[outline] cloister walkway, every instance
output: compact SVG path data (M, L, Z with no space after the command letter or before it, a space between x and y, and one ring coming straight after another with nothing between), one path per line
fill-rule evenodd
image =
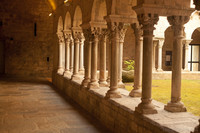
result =
M24 79L4 78L0 78L0 133L103 133L110 132L87 113L75 103L66 98L61 94L53 87L49 81L45 80L30 80Z

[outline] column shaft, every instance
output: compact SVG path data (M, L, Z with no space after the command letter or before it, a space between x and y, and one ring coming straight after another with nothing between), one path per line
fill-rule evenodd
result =
M81 34L80 41L80 48L79 52L80 50L79 59L79 71L82 75L84 72L84 39L85 41L83 34Z
M152 68L153 72L156 70L155 65L155 58L156 50L155 50L157 45L157 41L153 41L153 45L152 58Z
M74 49L74 60L73 71L72 80L80 80L81 79L79 73L78 75L79 69L79 40L80 39L76 38L74 39L75 43L74 46L75 44Z
M138 26L137 28L135 23L134 25L132 25L133 30L134 28L135 38L135 59L134 76L134 84L133 89L129 94L129 96L136 97L141 97L141 93L142 79L142 63L143 47L143 38L141 37L142 33L141 28Z
M85 55L84 53L85 57L85 62L84 60L85 64L85 76L83 81L82 84L83 87L88 87L90 81L91 69L91 50L92 42L90 37L91 37L90 33L87 33L90 31L85 30L84 35L86 37L85 46L86 47L85 50Z
M189 52L189 45L191 41L192 40L186 40L185 42L185 46L184 47L185 49L184 53L185 51L185 56L184 67L184 71L189 71L188 66L188 60L189 54L188 56Z
M69 77L71 76L70 67L70 40L71 39L67 38L65 44L65 69L64 76Z
M100 43L100 74L99 83L101 87L106 87L107 86L106 77L106 39L107 41L106 35L102 35Z
M71 38L70 49L70 71L72 72L73 71L74 57L74 43L73 38Z
M158 49L158 66L157 71L161 72L162 70L163 72L162 67L162 49L164 41L165 40L159 40Z
M120 38L119 47L119 68L118 73L119 71L118 78L119 78L118 81L118 87L121 88L125 88L125 86L122 81L122 74L123 60L123 43L125 42L121 41L121 40Z
M89 84L89 88L92 89L97 89L99 88L99 84L97 78L97 68L98 52L98 46L99 40L98 35L94 35L93 40L92 47L91 56L92 54L91 59L91 82Z
M63 61L62 63L63 52L64 38L63 33L57 33L59 41L59 45L58 58L59 58L58 61L58 71L56 71L60 74L63 74L64 70Z

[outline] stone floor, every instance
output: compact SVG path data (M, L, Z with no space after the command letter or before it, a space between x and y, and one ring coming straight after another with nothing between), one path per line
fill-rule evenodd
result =
M66 98L61 94L57 92L55 88L52 86L50 82L43 80L39 80L31 81L23 79L14 79L8 78L4 79L0 78L0 133L106 133L111 132L108 130L99 123L91 116L87 113L75 103Z

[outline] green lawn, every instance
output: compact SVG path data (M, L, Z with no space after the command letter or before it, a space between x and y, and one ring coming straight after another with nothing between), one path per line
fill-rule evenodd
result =
M182 101L186 107L188 111L188 112L192 112L194 114L198 116L200 116L200 80L182 80ZM171 80L153 80L152 83L153 90L152 91L152 98L158 101L162 102L166 104L170 99L171 93ZM126 86L126 89L130 91L132 88L131 84L128 83Z

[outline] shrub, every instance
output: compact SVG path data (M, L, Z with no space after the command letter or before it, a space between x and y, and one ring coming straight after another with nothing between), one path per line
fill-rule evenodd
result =
M134 66L135 64L134 60L126 60L128 61L124 61L124 65L125 63L127 65L126 70L130 71L128 70L134 70Z

